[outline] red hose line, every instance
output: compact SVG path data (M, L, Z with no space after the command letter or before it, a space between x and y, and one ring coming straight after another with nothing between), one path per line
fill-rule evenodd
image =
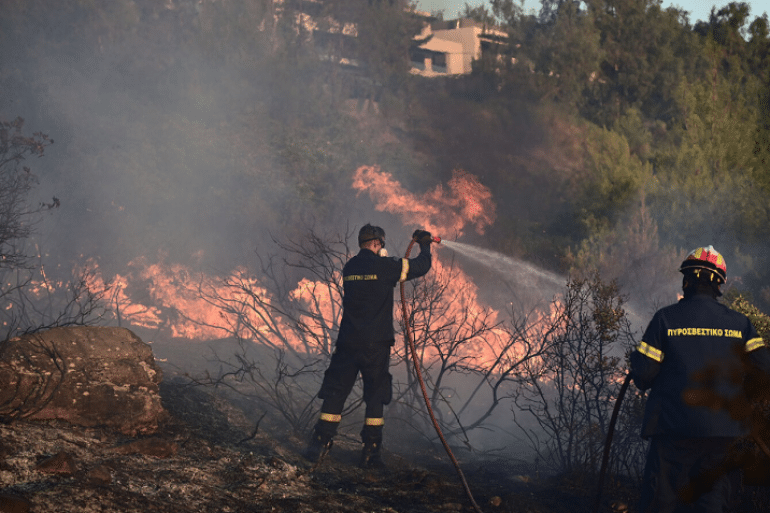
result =
M404 286L404 282L400 282L400 287L402 314L404 322L405 334L411 353L416 375L421 388L424 400L430 417L434 427L450 459L454 465L457 471L469 500L477 513L482 513L480 508L475 501L468 484L458 462L450 448L445 438L436 418L430 402L427 390L420 367L415 345L412 334L407 310ZM416 240L412 239L406 251L405 258L409 258L410 252Z

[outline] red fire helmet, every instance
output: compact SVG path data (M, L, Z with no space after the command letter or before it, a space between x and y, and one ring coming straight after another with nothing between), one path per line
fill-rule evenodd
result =
M726 264L724 259L720 253L716 251L712 245L709 246L697 248L690 252L682 263L679 270L680 272L684 273L690 270L705 269L710 271L718 277L720 283L726 282Z

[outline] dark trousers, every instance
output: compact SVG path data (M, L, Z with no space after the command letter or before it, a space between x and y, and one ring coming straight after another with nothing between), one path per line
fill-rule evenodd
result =
M731 511L740 483L740 467L731 460L731 448L735 439L723 437L701 438L676 438L664 436L653 436L651 442L646 463L638 512L643 513L722 513Z
M366 423L361 433L363 441L367 443L373 442L380 443L382 439L382 421L384 413L384 406L390 402L392 397L392 377L389 372L390 356L390 344L369 344L359 347L342 346L337 348L325 373L319 396L323 401L321 411L322 415L339 415L343 410L345 402L353 387L360 372L363 383L363 397L366 404ZM317 433L330 437L335 434L339 423L320 420L315 427ZM375 423L370 426L370 421Z

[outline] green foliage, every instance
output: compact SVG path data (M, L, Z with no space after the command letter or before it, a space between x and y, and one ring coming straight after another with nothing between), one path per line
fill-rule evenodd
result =
M575 276L583 276L595 271L605 280L615 280L625 293L632 294L637 301L648 301L648 306L670 303L676 296L680 282L677 270L686 253L660 241L656 223L647 207L645 199L643 199L613 226L594 232L581 242L575 253L568 252L567 259L570 266L570 273Z
M593 86L604 51L600 44L600 33L596 27L592 16L579 8L577 3L565 2L559 8L553 25L547 27L532 41L533 45L532 59L535 65L534 73L540 77L537 88L542 91L542 98L551 101L556 101L566 109L583 106L587 90Z
M754 305L747 296L735 290L725 294L725 302L730 308L743 314L749 318L759 334L766 343L770 343L770 317Z
M381 0L368 2L368 7L359 10L359 14L354 20L357 26L356 55L365 69L367 75L373 82L373 99L380 88L384 93L399 95L404 92L409 68L408 50L411 44L412 37L420 31L420 24L408 15L405 10L407 3L403 0L390 1Z
M581 190L577 204L583 220L589 232L600 230L610 225L616 220L618 215L625 211L641 189L651 178L651 166L641 161L631 153L628 142L625 137L611 130L600 128L586 123L584 131L585 149L586 153L584 163L585 175L579 177L579 182L575 184Z
M226 2L199 2L200 11L196 17L194 39L207 56L218 61L246 66L253 65L269 50L271 36L275 37L274 32L265 29L271 26L272 7L270 2L263 0L234 0ZM263 30L254 29L262 26Z
M594 25L601 38L602 59L592 96L592 105L586 109L586 115L600 124L611 124L632 107L640 109L646 116L668 120L674 115L675 101L673 94L677 84L683 77L702 67L704 63L699 55L693 35L682 29L677 12L672 10L662 11L658 3L651 0L589 0L587 9L595 20Z
M475 7L472 7L466 3L463 11L462 18L467 18L482 23L490 24L490 25L494 24L494 16L487 7L482 4Z
M679 90L684 108L681 126L672 131L669 148L660 150L656 156L656 178L649 183L649 196L653 204L660 209L659 222L664 234L683 247L698 245L692 243L707 237L725 241L724 234L729 234L731 240L748 244L766 240L770 211L767 193L757 186L757 180L766 170L754 150L758 124L758 113L746 104L743 84L726 80L718 76L711 84L703 81L693 84L683 83Z

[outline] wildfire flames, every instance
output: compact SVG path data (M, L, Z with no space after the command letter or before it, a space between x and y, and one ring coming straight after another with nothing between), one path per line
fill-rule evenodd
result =
M327 282L302 278L293 290L285 290L283 298L263 283L264 279L239 267L223 277L197 272L186 266L159 261L151 263L143 257L130 262L127 273L106 280L93 261L88 265L96 271L90 275L88 288L102 293L119 324L148 328L166 336L198 340L211 340L233 335L278 347L290 346L293 351L330 350L341 311L340 282L339 269ZM407 191L392 176L376 167L363 166L354 173L352 187L359 192L368 192L377 210L399 213L407 225L417 225L439 234L453 233L459 236L470 225L480 234L495 221L495 205L490 191L474 176L458 169L446 187L439 186L420 197ZM416 335L441 326L456 325L449 336L464 341L462 352L480 362L491 362L507 342L504 334L498 329L487 329L482 337L475 334L479 323L491 328L498 324L499 312L479 302L477 286L461 269L444 265L438 250L431 272L437 282L446 284L446 291L441 296L439 308L422 320L422 326L415 326ZM274 307L282 301L294 304L298 314L287 316L281 306ZM425 357L435 357L435 351L426 346ZM515 347L510 347L510 357L515 358Z
M377 210L399 214L406 225L418 225L429 231L449 235L461 236L466 225L471 224L479 234L483 234L486 227L492 224L496 218L496 206L493 201L491 191L474 176L462 170L455 170L448 184L448 193L442 185L420 197L404 189L398 181L393 180L392 175L382 171L376 166L363 166L355 170L352 187L360 192L368 192L374 202Z

